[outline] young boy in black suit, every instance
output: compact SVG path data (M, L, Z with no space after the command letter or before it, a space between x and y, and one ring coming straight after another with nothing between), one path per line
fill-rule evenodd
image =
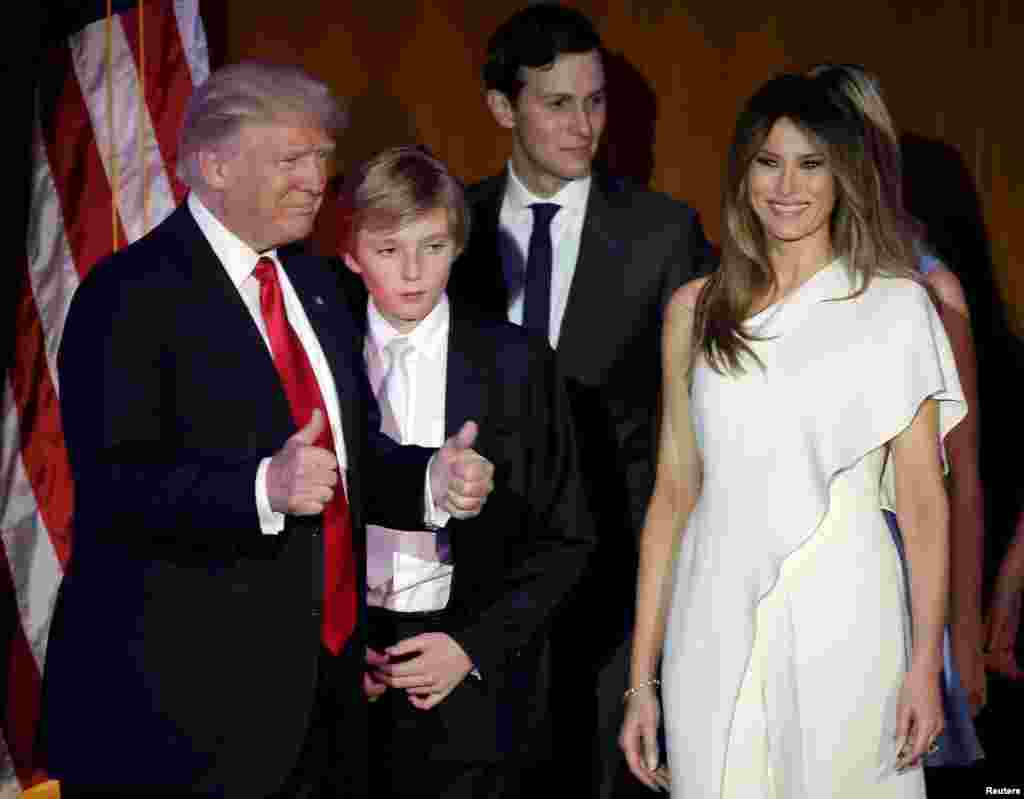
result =
M508 322L476 319L472 308L451 304L445 292L452 262L465 246L470 221L461 186L440 163L418 148L395 148L355 168L341 191L342 258L367 289L365 355L369 378L382 410L382 429L403 443L431 444L470 418L481 423L475 449L495 464L495 488L480 516L470 523L451 519L444 528L419 532L368 528L367 590L371 639L365 688L371 699L371 780L391 795L474 799L517 796L547 716L546 628L554 609L578 580L593 545L593 527L582 492L566 391L547 343Z

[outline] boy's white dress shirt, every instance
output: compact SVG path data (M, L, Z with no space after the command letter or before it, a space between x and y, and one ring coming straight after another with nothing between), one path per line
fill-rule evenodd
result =
M364 350L371 385L379 403L384 423L382 429L401 443L438 448L445 441L445 390L450 312L448 298L443 295L434 309L407 335L401 334L379 313L371 297L368 303L368 330ZM400 531L369 524L367 530L367 604L401 612L441 610L446 606L449 598L453 568L446 530ZM392 350L404 350L401 363L392 365Z

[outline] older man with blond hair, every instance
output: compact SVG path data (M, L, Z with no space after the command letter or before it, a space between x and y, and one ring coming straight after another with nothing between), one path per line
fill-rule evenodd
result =
M398 446L377 432L380 421L358 359L359 335L330 271L315 257L281 255L278 248L309 235L322 199L334 133L344 118L326 86L297 68L244 62L217 71L191 97L181 137L180 173L192 189L186 201L149 235L94 267L71 304L59 357L62 415L75 481L74 553L59 595L48 651L44 690L44 740L51 772L61 778L63 796L364 797L366 707L362 698L364 517L402 529L418 529L477 514L491 485L491 466L471 450L476 431L472 422L437 450Z

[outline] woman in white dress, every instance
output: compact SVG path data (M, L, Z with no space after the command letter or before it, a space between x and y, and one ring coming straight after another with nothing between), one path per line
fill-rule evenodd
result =
M914 267L914 253L879 189L879 177L867 153L862 119L841 96L811 78L789 75L771 80L752 97L739 117L728 163L721 267L713 276L683 286L671 301L664 330L664 397L657 480L642 536L630 685L620 742L632 772L646 784L688 799L906 799L925 796L920 761L943 728L939 679L948 584L948 515L940 441L966 412L947 336ZM894 507L905 539L914 617L909 662L904 641L909 629L899 560L881 508ZM657 740L659 660L669 768L660 763Z

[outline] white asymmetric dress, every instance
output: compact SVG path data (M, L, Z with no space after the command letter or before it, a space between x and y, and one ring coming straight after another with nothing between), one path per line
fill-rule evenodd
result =
M751 343L764 365L750 364L741 376L721 376L698 357L693 379L692 413L704 474L700 497L682 534L662 665L665 718L673 797L691 799L907 799L925 796L921 769L893 773L896 696L906 668L907 615L900 562L880 509L893 506L893 469L887 443L909 425L924 399L938 400L942 438L967 413L948 340L926 289L909 279L876 277L863 294L848 300L854 285L841 259L820 271L789 297L748 320L749 329L761 338Z

